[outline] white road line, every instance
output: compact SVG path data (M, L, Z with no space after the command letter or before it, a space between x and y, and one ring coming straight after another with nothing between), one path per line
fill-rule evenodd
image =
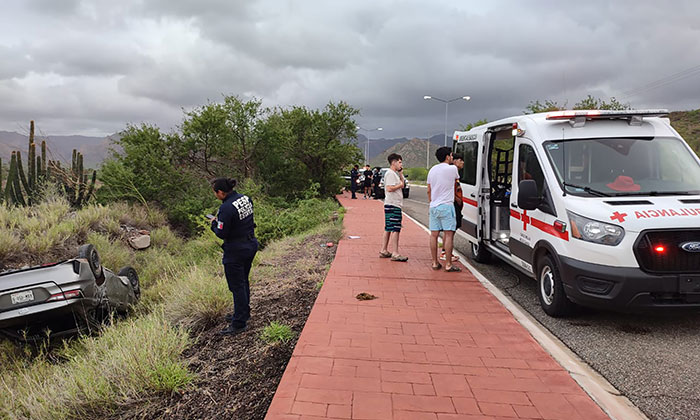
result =
M572 377L605 412L614 420L650 420L646 416L601 375L589 366L563 343L517 303L503 293L480 272L468 262L467 258L455 249L454 254L460 257L460 261L485 287L494 296L510 311L518 322L526 328L535 339ZM429 229L412 217L404 212L405 215L429 233ZM462 231L456 233L466 236Z

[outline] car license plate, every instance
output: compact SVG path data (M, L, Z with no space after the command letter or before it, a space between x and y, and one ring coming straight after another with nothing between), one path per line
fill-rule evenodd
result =
M34 298L33 291L29 290L29 291L20 292L12 294L11 295L11 300L12 304L19 304L29 302L34 300Z

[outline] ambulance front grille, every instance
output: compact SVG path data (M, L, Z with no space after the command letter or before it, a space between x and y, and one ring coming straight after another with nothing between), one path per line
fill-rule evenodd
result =
M686 230L664 230L643 232L635 245L635 254L640 267L645 271L657 273L700 273L700 252L685 251L681 246L685 244L697 242L700 246L700 229L688 229ZM696 250L694 246L686 246L686 249Z

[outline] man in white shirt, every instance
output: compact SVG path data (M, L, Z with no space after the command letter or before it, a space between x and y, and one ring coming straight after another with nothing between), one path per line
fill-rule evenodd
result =
M452 150L448 147L441 147L436 152L436 157L440 163L430 169L427 179L427 192L430 203L430 218L429 227L431 232L430 245L433 269L438 270L443 267L438 260L438 239L440 230L444 232L444 244L446 260L445 271L458 273L461 269L453 265L452 258L454 233L456 229L456 215L454 205L455 180L459 179L458 168L452 164Z
M384 175L385 195L384 205L385 219L385 230L383 238L383 245L380 254L380 258L389 258L393 261L405 262L409 258L399 254L399 238L402 221L403 188L405 184L405 180L402 171L402 159L400 155L393 153L387 157L390 167ZM394 252L388 252L388 247L390 239Z

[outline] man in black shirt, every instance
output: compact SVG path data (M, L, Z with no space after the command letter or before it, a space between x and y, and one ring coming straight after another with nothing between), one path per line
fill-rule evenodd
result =
M364 199L371 198L372 194L371 191L372 183L372 179L373 173L369 165L365 165L365 169L363 173L364 177Z
M379 185L381 181L381 174L380 169L379 167L375 167L373 174L373 191L375 192L379 190ZM375 193L375 198L377 198L376 195Z

